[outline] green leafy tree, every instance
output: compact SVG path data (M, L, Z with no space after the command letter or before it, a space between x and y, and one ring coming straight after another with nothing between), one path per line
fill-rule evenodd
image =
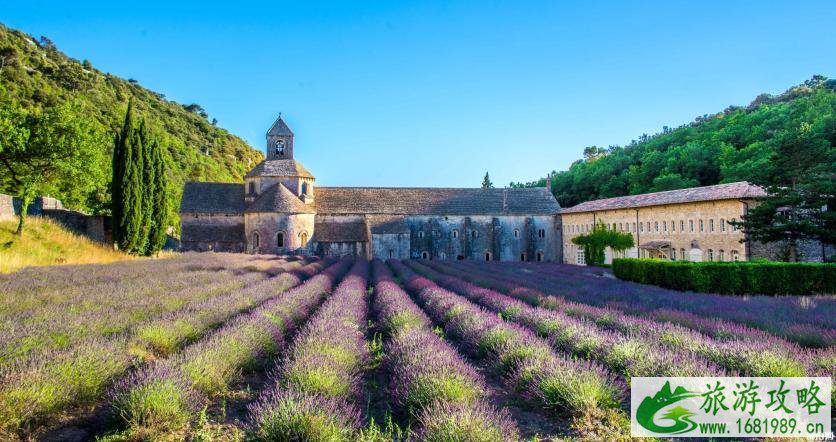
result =
M96 167L103 159L101 146L104 142L103 134L82 116L85 112L79 102L71 101L55 107L26 109L11 101L2 101L0 105L0 171L0 186L20 198L21 204L17 234L22 233L30 205L38 195L54 195L63 193L76 196L92 190L101 180L100 174L89 168Z
M603 222L599 221L595 225L590 233L578 236L572 239L573 243L583 247L586 263L592 265L602 265L605 261L605 248L610 247L614 251L618 252L626 250L635 245L633 237L630 233L613 230L608 228Z
M489 174L487 171L483 179L482 186L480 186L484 189L489 189L494 187L493 184L490 179Z
M836 199L836 150L834 144L836 129L836 114L819 122L827 128L816 128L805 122L794 128L783 131L774 138L775 147L771 160L771 166L764 182L769 197L763 199L745 215L743 221L735 223L744 228L750 239L765 242L784 242L786 246L784 255L787 260L796 261L800 258L798 251L798 242L804 240L817 240L827 244L836 243L836 214L833 210Z

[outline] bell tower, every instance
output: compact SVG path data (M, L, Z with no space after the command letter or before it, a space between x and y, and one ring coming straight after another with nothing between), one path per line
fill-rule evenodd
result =
M272 160L293 159L293 141L294 135L282 118L280 113L277 119L266 134L267 148L267 160Z

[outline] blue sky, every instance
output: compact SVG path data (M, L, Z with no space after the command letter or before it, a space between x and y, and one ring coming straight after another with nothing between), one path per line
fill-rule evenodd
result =
M698 115L716 112L731 104L744 105L761 92L778 93L817 74L836 78L836 3L832 1L571 2L407 1L373 2L103 2L0 1L0 22L34 35L48 35L68 56L89 60L101 70L138 80L145 86L181 103L199 102L223 126L263 150L264 133L280 111L296 134L296 156L325 185L392 186L478 186L487 169L498 187L513 181L527 181L567 167L590 145L625 144L642 134L689 122Z

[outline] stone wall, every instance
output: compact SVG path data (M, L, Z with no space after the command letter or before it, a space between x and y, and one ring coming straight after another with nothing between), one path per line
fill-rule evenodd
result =
M110 225L110 217L90 215L81 212L65 209L61 201L55 198L47 197L37 197L28 208L27 214L33 216L40 216L49 218L61 224L66 228L79 235L85 236L97 242L108 244L112 244L112 237ZM19 199L0 193L0 220L13 220L19 216L22 204Z
M377 258L384 259L394 258L397 259L410 259L410 233L372 233L372 255Z
M457 260L462 259L474 260L527 261L558 261L561 257L560 221L555 216L411 216L404 219L409 228L410 258L423 259Z
M16 214L14 203L14 199L10 195L0 194L0 220L12 220L15 218Z
M203 214L181 213L181 232L180 249L186 251L246 252L246 245L244 235L244 219L243 215L221 214Z

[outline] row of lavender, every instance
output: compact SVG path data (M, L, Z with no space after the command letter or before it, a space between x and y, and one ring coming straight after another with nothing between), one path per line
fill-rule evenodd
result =
M236 265L225 271L204 267L194 271L182 271L185 266L194 267L195 263L187 258L185 265L178 259L165 259L166 266L150 266L161 273L153 275L154 284L147 284L149 276L143 272L134 272L134 276L119 280L110 275L105 282L100 281L81 287L56 285L35 295L31 294L23 295L14 291L2 295L16 309L3 315L0 324L0 365L33 351L65 348L86 337L113 335L124 331L135 325L153 317L182 308L186 304L236 290L264 279L269 275L300 267L306 261L289 262L285 260L235 260ZM95 282L97 273L111 273L96 267L78 269ZM271 266L263 271L249 272L244 270L254 262L269 262Z
M320 271L325 263L317 262L251 285L239 292L231 291L207 299L200 294L208 287L195 287L190 293L196 301L187 305L183 309L128 329L121 333L106 337L94 336L74 342L65 349L37 352L0 367L0 431L26 433L43 424L48 424L74 406L99 401L108 385L128 372L132 366L145 360L164 357L193 340L197 339L232 316L250 309L288 289ZM158 334L147 332L154 329L166 331ZM178 292L182 297L190 295Z
M416 423L415 436L422 440L467 440L504 441L520 439L514 422L505 414L495 409L488 401L485 379L448 344L432 331L430 320L393 279L392 274L382 261L376 260L372 263L374 276L374 295L373 306L378 325L387 338L384 350L384 368L389 377L389 400L409 423Z
M746 333L745 329L751 327L791 340L805 346L818 347L828 347L836 345L836 298L825 296L799 297L775 297L765 296L737 297L720 295L687 293L596 276L587 272L578 272L571 266L550 264L512 263L476 265L472 263L455 263L456 268L486 272L511 278L516 282L523 280L527 285L571 301L603 307L607 307L680 324L707 333L717 330L721 335L727 328L732 333L739 332Z
M116 385L111 396L112 406L127 426L129 435L136 438L179 429L192 422L205 404L225 391L246 371L254 368L257 363L278 354L284 345L285 338L307 319L351 265L351 259L343 259L296 287L260 306L251 312L238 316L207 337L168 359L145 367Z
M673 324L628 315L617 311L579 304L567 307L558 303L547 303L548 308L533 307L515 298L542 300L542 294L483 275L475 276L444 264L409 262L410 266L446 287L498 313L535 331L549 340L554 347L579 357L597 360L623 376L701 376L724 375L773 376L832 376L836 359L836 348L808 349L767 334L760 339L718 340L695 331ZM504 287L509 296L467 282ZM447 273L443 275L431 269Z
M570 316L557 305L548 309L531 306L512 297L466 282L468 275L453 271L447 266L431 263L427 266L411 261L411 266L440 284L546 336L557 347L581 357L598 359L616 371L628 376L708 376L730 374L753 376L799 376L816 375L824 369L820 364L833 356L832 350L809 350L775 337L770 339L721 341L674 324L630 316L616 311L608 311L589 306L576 306L572 308L586 308L586 314ZM442 275L428 267L459 276Z
M358 260L333 293L296 336L285 357L280 360L274 369L274 385L262 393L258 400L250 406L249 420L251 437L257 440L350 440L362 428L362 415L358 406L362 397L363 375L369 355L365 336L368 318L367 287L369 265L366 260Z
M599 364L557 354L547 342L528 329L506 321L476 305L465 298L442 288L428 279L417 274L399 260L387 261L406 288L419 302L434 321L442 325L446 335L457 341L474 357L482 360L502 377L507 386L532 404L550 410L556 415L568 415L572 418L571 427L577 436L608 439L625 437L629 429L629 422L622 408L626 395L626 384Z

